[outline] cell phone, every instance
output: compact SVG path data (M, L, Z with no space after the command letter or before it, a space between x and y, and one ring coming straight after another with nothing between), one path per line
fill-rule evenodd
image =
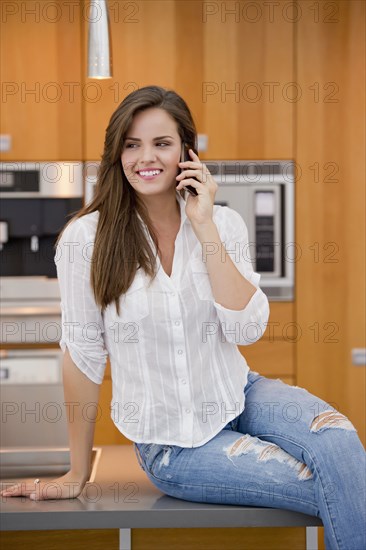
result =
M186 143L182 143L182 150L181 155L180 162L183 162L192 160L189 155L189 152L188 152L191 147L189 147ZM197 191L193 186L189 185L184 188L185 189L192 195L195 196L199 195ZM183 169L181 169L182 173ZM177 186L179 183L178 181Z

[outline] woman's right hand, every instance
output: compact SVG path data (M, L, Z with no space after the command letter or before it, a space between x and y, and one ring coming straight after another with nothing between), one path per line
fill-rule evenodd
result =
M22 481L21 483L13 485L2 490L0 494L3 497L11 497L24 496L36 501L40 500L57 499L72 499L78 497L81 493L85 485L88 478L77 476L70 471L63 476L55 479L40 480L40 482L35 484L34 480L30 481Z

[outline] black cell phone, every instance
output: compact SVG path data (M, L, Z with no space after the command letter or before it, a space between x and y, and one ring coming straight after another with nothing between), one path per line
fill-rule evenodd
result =
M182 149L180 162L183 162L192 160L189 155L189 151L190 147L185 143L182 144ZM195 196L199 195L198 194L197 190L192 186L190 185L185 187L185 188L191 195ZM183 169L181 169L182 173ZM178 186L178 181L177 184Z

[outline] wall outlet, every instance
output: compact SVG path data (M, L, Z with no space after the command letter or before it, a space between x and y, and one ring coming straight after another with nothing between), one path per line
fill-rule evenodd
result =
M198 134L197 139L198 152L207 152L208 146L208 136L205 134Z
M9 152L11 149L11 135L7 134L0 134L0 152Z
M353 348L352 351L352 364L358 366L365 366L366 364L366 348Z

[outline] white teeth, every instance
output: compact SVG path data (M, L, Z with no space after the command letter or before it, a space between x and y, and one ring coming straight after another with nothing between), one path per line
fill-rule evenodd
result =
M139 172L141 176L147 177L151 177L160 173L160 170L154 170L150 171L141 171Z

